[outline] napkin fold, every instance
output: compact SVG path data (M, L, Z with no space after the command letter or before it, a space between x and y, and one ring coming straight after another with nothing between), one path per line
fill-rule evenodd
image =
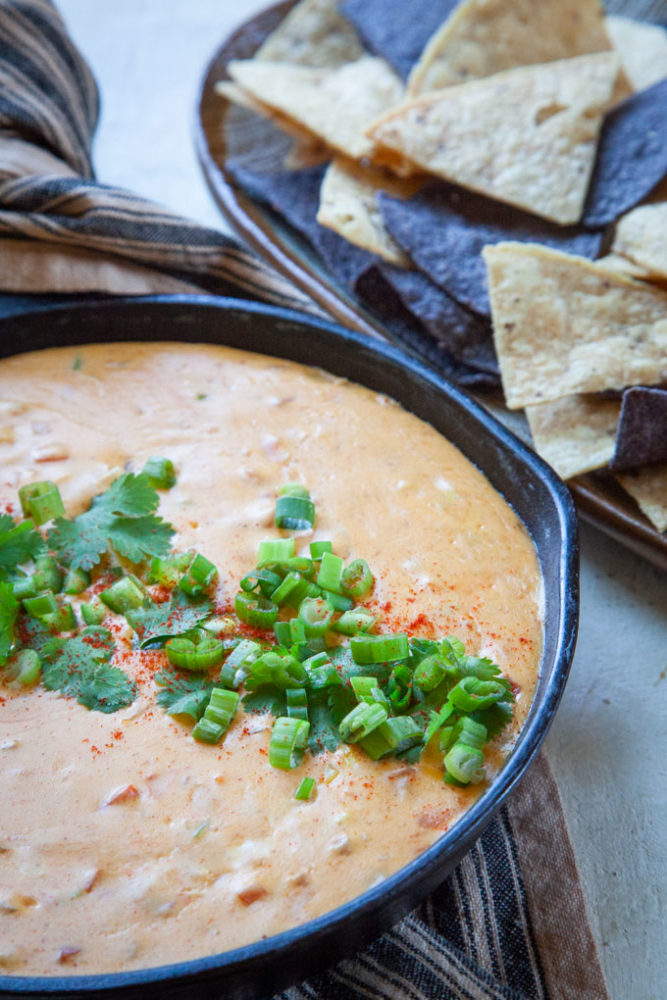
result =
M88 66L69 38L61 18L49 0L0 0L0 288L11 308L26 304L25 295L178 293L205 291L227 296L255 299L324 316L310 299L233 240L136 195L95 180L91 162L91 145L99 109L98 91ZM420 907L361 954L351 956L323 974L279 995L287 1000L535 1000L606 1000L607 996L556 784L543 753L480 839L450 877Z

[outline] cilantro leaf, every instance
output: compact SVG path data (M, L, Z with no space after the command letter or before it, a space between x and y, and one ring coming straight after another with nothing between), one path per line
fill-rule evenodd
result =
M246 694L241 700L246 712L252 714L264 714L270 712L275 718L286 715L286 699L284 691L277 691L274 689L264 688L258 691Z
M48 690L60 690L65 696L74 698L86 708L106 713L112 713L131 704L136 696L136 686L123 671L109 664L114 648L113 639L82 635L69 639L53 639L44 645L42 651L42 681Z
M195 674L185 674L168 668L164 668L155 675L155 682L163 686L156 698L158 705L171 715L178 715L185 714L190 716L196 721L202 716L210 698L214 683L207 675Z
M175 635L181 635L196 627L212 614L212 603L207 599L194 601L177 588L172 593L171 601L144 609L138 609L130 613L128 619L133 629L140 635L142 649L152 642L163 641Z
M9 571L15 570L17 566L34 558L44 550L44 542L41 535L34 527L32 521L26 520L17 525L9 514L1 514L0 519L0 570Z
M326 701L318 701L309 704L309 714L310 728L308 746L311 753L315 755L325 750L333 751L338 747L341 741L337 723L334 718L330 704ZM343 690L337 687L337 691Z
M61 561L73 568L92 569L110 546L133 562L138 562L149 556L166 556L169 552L173 528L154 514L159 504L159 496L144 474L127 473L115 480L105 492L93 498L90 509L72 520L58 517L48 537L50 547L57 553Z
M170 551L171 537L173 533L171 526L160 518L153 515L146 515L134 518L116 518L109 527L109 532L111 543L116 552L133 562L137 563L149 556L165 557Z
M16 633L16 624L19 612L19 604L14 596L11 584L4 582L0 582L0 666L6 662L14 644Z

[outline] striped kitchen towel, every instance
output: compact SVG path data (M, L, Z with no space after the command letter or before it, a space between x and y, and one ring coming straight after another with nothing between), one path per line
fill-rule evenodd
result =
M98 114L98 92L88 67L69 38L58 13L48 0L0 0L0 289L19 295L38 293L174 293L200 291L257 299L318 314L318 307L263 262L220 233L188 221L136 195L96 181L91 164L91 145ZM351 956L327 972L280 995L288 1000L362 1000L606 1000L606 993L556 785L543 755L453 875L424 904L360 955Z

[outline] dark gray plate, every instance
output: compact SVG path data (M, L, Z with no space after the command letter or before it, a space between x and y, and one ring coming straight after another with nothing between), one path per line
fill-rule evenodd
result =
M254 945L190 962L126 973L50 978L0 977L0 998L21 996L113 998L256 998L268 995L357 950L401 918L441 882L477 838L526 769L545 736L562 695L574 649L578 616L578 551L576 518L569 493L549 467L482 408L420 363L396 349L335 326L268 306L202 296L113 300L62 306L8 318L0 323L0 357L51 346L127 340L209 342L282 357L317 366L387 394L449 438L479 468L516 511L534 540L545 584L545 632L541 674L534 702L516 745L499 776L457 824L425 852L378 887L314 921Z

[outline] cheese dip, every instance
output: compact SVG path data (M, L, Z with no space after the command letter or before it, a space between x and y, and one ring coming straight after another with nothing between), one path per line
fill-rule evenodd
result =
M0 682L0 971L18 975L88 974L148 967L214 954L266 937L321 915L382 881L438 839L476 798L482 786L454 787L443 782L442 755L429 745L417 765L394 759L373 761L355 744L308 756L291 772L269 766L270 715L238 713L219 746L193 741L189 727L157 707L154 674L167 663L163 649L139 651L124 618L108 615L119 650L114 659L135 680L139 694L131 706L106 715L40 686L22 689ZM2 510L18 517L17 488L41 479L55 481L71 518L127 470L139 471L150 455L168 456L177 468L177 484L160 495L160 514L175 527L174 548L202 551L220 570L215 600L218 613L232 610L239 580L254 564L259 541L276 533L273 520L276 492L286 482L306 483L318 508L314 531L297 534L297 552L316 539L329 539L346 562L362 555L375 573L375 587L363 604L378 614L386 630L427 638L457 635L476 655L490 657L510 680L516 695L514 720L486 753L489 776L500 766L529 709L536 685L542 645L542 584L533 543L515 514L476 468L437 432L388 398L323 372L277 359L206 345L128 343L54 349L10 358L0 363L0 499ZM303 776L315 778L315 795L306 802L294 798Z

